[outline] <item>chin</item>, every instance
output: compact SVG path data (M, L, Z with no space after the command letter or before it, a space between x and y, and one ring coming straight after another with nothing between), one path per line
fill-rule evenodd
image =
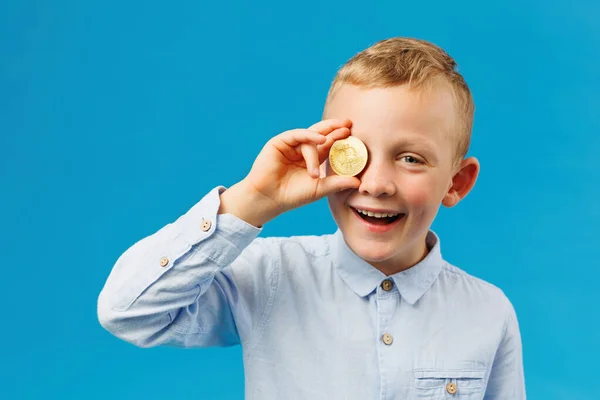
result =
M351 234L349 235L345 235L347 244L356 254L367 262L378 263L391 259L398 251L402 243L392 243L388 241L383 242L366 238L357 237Z

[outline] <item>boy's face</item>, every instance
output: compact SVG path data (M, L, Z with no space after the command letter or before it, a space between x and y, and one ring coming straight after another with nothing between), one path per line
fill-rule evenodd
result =
M425 238L442 202L450 207L459 201L453 188L453 164L456 147L456 134L453 130L456 114L451 93L446 89L442 88L420 93L408 90L405 85L387 88L363 89L353 85L344 84L338 91L326 110L325 118L347 118L352 121L351 134L364 142L368 150L369 159L365 168L358 177L361 181L360 188L336 193L328 196L329 205L333 216L350 248L359 256L385 273L390 274L407 268L419 262L427 253ZM364 216L356 210L400 214L396 217L380 218ZM321 168L328 175L334 174L327 161ZM471 168L472 181L467 190L471 188L478 171L478 163L475 169Z

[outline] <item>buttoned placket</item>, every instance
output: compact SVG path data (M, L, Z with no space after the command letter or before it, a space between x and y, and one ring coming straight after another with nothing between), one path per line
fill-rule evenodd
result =
M395 332L392 329L393 324L391 323L399 302L399 294L392 280L388 278L381 282L376 291L377 320L378 348L380 379L380 394L379 399L384 400L393 399L394 393L391 392L394 378L393 373L393 357L394 336Z

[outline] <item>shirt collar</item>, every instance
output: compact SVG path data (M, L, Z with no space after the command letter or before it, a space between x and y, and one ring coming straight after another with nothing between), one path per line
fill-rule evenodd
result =
M412 305L425 293L439 275L443 262L441 254L439 237L433 231L429 231L426 240L430 251L424 259L409 269L399 272L388 277L360 257L349 248L339 228L333 236L332 250L335 266L339 274L348 286L361 297L366 296L375 290L382 281L388 278L392 279L403 299Z

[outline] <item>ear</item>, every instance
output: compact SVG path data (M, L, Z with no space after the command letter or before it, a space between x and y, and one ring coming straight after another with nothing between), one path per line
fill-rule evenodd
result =
M453 176L451 185L446 194L442 200L442 204L447 207L453 207L461 201L471 190L475 184L477 178L480 170L480 165L478 160L472 156L463 160L454 176Z

